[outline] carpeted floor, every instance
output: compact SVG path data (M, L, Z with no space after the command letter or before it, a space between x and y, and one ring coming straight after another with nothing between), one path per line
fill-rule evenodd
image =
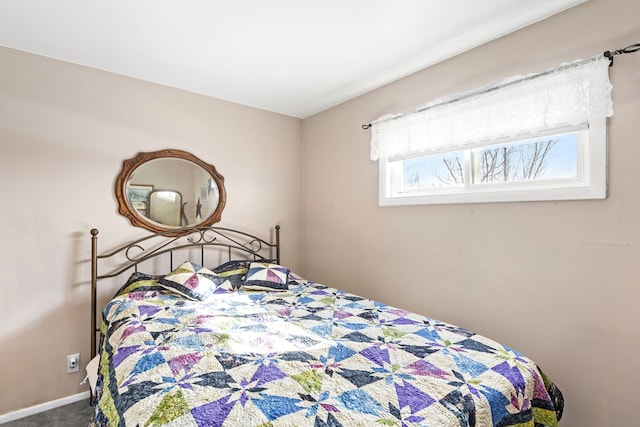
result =
M44 426L59 427L87 427L91 421L93 409L89 404L88 399L83 399L81 401L27 417L2 424L2 427L40 427Z

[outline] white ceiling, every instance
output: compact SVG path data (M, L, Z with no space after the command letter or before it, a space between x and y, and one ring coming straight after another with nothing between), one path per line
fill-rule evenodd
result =
M467 50L555 14L586 0L225 0L0 0L0 45L149 81L296 117L304 118Z

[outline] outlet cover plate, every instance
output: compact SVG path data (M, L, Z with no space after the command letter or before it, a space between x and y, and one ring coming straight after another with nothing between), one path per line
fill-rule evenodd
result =
M79 371L80 361L80 354L79 353L75 354L67 355L67 373L72 373L77 372Z

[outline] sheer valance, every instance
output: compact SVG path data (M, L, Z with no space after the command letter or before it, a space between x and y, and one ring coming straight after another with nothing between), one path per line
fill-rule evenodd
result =
M532 135L569 126L600 126L606 123L606 117L613 116L613 109L608 71L610 59L602 55L596 57L565 64L538 74L508 78L479 89L434 101L411 113L384 116L371 123L371 159L376 160L380 157L461 149L489 143L500 139Z

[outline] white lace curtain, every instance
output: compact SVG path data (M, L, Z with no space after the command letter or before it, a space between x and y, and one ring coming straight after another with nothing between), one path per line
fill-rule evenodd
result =
M538 133L570 126L600 126L606 123L606 118L613 115L611 92L612 86L608 77L609 59L601 55L587 60L578 60L538 74L511 77L479 89L434 101L411 113L384 116L371 123L371 160L376 160L380 157L458 149L487 144L502 138L510 138L521 135L534 137Z

